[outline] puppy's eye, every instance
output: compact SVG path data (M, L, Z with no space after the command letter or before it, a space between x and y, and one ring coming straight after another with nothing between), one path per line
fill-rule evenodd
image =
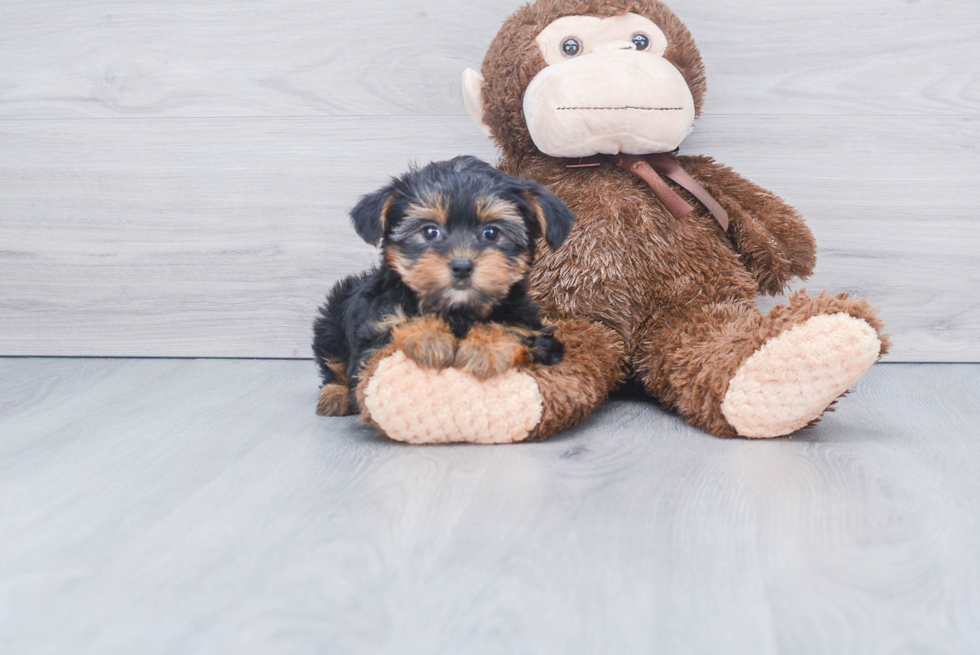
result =
M441 236L441 230L434 226L426 226L422 231L424 238L428 241L433 241L437 239Z
M489 226L484 229L482 233L483 239L490 242L494 242L498 240L500 233L499 229L493 226Z
M578 38L572 37L568 37L562 42L561 47L564 56L569 57L574 57L581 53L582 47L582 43Z
M635 46L637 51L641 51L645 50L649 47L650 43L650 39L646 34L640 33L636 33L631 37L631 41Z

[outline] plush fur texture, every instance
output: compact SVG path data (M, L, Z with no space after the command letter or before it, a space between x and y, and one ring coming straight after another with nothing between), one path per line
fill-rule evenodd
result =
M521 364L536 362L549 365L560 361L563 347L542 324L526 290L528 271L538 237L555 248L565 239L574 219L566 205L534 182L511 177L474 158L462 157L414 169L384 188L361 199L350 215L357 231L367 242L382 244L382 262L374 270L347 278L335 284L315 323L313 349L323 380L317 408L320 415L342 416L358 411L355 389L366 359L389 342L420 367L437 370L453 366L484 381Z
M505 23L481 65L485 83L475 97L482 99L482 117L502 151L501 168L511 174L532 177L566 202L578 219L561 250L540 253L531 270L529 289L566 348L564 360L552 368L529 366L524 369L537 382L543 405L541 420L528 436L541 439L582 421L617 384L632 378L653 397L694 424L717 436L778 436L816 418L822 408L807 407L800 416L789 416L779 398L748 402L743 394L728 404L732 416L753 416L740 423L743 433L727 419L722 407L730 386L747 362L770 342L815 317L843 315L855 322L817 321L831 346L847 343L856 322L868 327L862 352L872 347L876 358L887 351L888 341L874 307L844 294L809 297L803 290L793 295L788 305L776 305L765 316L755 307L754 295L782 293L792 279L810 276L815 262L815 241L798 212L782 200L707 157L678 157L679 162L728 211L732 224L727 235L704 208L683 189L675 188L697 210L682 220L674 219L642 180L610 163L594 168L567 168L567 161L544 155L534 144L521 113L525 88L546 64L534 37L558 17L580 15L607 17L632 12L652 19L668 38L665 56L687 80L699 112L705 89L703 64L690 33L671 11L656 0L538 0L519 9ZM781 364L771 356L753 371L790 369L800 378L825 376L831 382L814 386L824 394L861 374L836 356L793 358L793 364ZM775 394L789 393L790 386L758 386ZM784 346L768 350L786 357ZM831 405L833 398L823 398L817 404ZM368 362L373 372L381 359ZM839 340L830 333L842 329Z

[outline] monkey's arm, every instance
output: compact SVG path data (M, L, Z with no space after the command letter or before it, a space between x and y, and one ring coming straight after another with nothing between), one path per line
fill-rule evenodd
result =
M815 262L815 242L811 232L798 212L779 197L747 180L728 168L705 156L682 156L677 159L687 171L712 194L730 215L730 234L747 268L758 283L763 293L774 295L783 292L792 278L806 279L812 272Z

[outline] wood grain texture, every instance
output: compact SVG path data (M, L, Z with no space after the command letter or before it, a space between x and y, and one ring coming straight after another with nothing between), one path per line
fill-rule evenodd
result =
M346 225L346 212L355 199L413 161L469 154L492 158L495 152L466 118L460 97L460 70L477 65L500 23L521 0L328 3L298 0L136 2L132 0L93 0L79 4L36 0L0 4L0 355L307 357L312 312L334 279L369 265L374 256ZM880 305L897 343L890 358L897 361L980 361L980 280L977 177L980 172L980 3L829 0L819 4L676 0L670 4L694 31L708 65L709 93L704 117L683 149L712 155L800 206L819 239L819 264L808 289L851 290Z
M372 249L359 241L348 224L347 211L360 193L373 189L415 159L426 161L468 152L492 159L495 150L464 118L379 118L78 121L0 121L0 195L3 199L0 232L0 355L283 357L309 357L310 321L330 285L340 276L360 270L375 260ZM881 306L896 343L891 358L900 361L980 361L980 263L975 256L980 240L974 217L980 194L976 181L980 119L785 117L780 118L706 117L683 150L711 154L800 207L817 236L821 253L809 290L852 291ZM781 145L780 157L772 158L772 143Z
M317 419L315 373L310 362L43 360L0 360L0 643L11 653L426 653L714 653L764 655L971 653L980 651L980 477L980 365L883 365L874 368L832 416L794 438L755 442L711 438L645 402L623 399L608 402L582 426L546 443L494 447L460 446L412 447L384 441L354 419Z
M521 4L521 0L418 0L411 2L380 0L346 3L307 0L262 0L243 4L229 0L149 3L132 0L92 0L82 3L35 0L0 3L0 118L46 118L164 116L464 115L459 76L466 66L477 67L503 19ZM975 115L980 106L980 75L975 64L980 53L980 3L960 1L838 0L816 3L788 3L777 0L674 0L670 5L691 28L708 65L708 114Z
M7 146L0 153L0 192L6 208L0 220L0 325L0 354L309 357L314 311L336 278L364 269L377 259L373 249L358 239L346 214L359 196L405 170L411 160L445 159L467 151L492 156L492 146L475 130L462 129L466 118L455 118L449 131L443 119L380 119L165 120L105 122L0 122L0 138Z

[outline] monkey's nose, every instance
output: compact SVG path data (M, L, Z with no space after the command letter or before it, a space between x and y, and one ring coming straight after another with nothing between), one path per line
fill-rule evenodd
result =
M449 267L453 275L458 279L464 279L470 277L474 268L474 264L471 258L459 257L452 260Z

